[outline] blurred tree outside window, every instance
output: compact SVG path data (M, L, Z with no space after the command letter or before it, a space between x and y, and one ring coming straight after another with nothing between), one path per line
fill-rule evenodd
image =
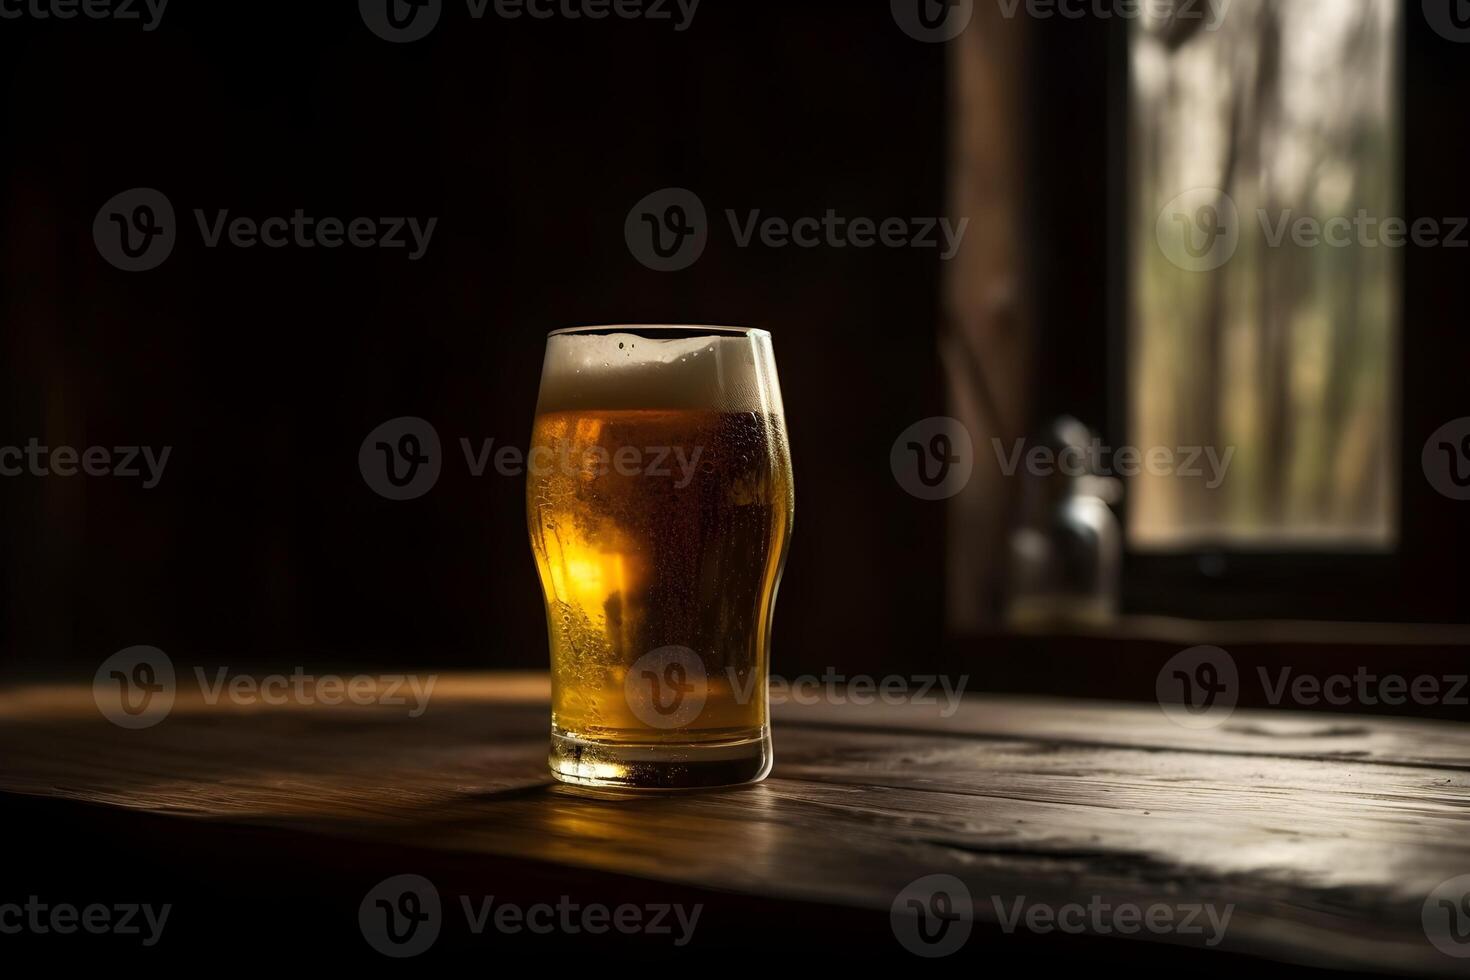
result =
M1128 439L1136 447L1213 447L1220 456L1233 447L1224 483L1144 472L1129 481L1128 542L1136 550L1186 550L1199 547L1389 549L1396 542L1396 363L1402 247L1394 247L1385 219L1403 219L1399 182L1399 4L1391 0L1231 0L1220 19L1139 19L1131 27L1129 96ZM1323 228L1321 243L1310 244L1313 225Z

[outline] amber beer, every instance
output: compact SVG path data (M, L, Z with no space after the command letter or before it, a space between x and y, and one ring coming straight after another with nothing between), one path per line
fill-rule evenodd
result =
M553 691L550 766L566 782L643 787L710 786L763 779L771 765L767 699L770 623L794 512L791 467L769 333L744 328L627 327L560 330L550 336L528 463L528 526L546 602Z

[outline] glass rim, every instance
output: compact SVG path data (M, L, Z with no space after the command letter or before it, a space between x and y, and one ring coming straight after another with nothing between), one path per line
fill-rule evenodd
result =
M636 335L649 334L652 339L663 333L681 334L683 339L703 337L770 337L769 331L760 328L737 326L694 324L609 324L566 327L553 330L547 333L548 338L560 336L606 336L623 333Z

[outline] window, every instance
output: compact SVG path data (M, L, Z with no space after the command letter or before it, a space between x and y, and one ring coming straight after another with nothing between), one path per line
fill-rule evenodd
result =
M1387 550L1396 542L1396 365L1400 279L1398 50L1399 4L1389 0L1233 0L1218 21L1135 21L1129 41L1129 238L1126 364L1128 441L1139 447L1212 448L1227 463L1222 482L1143 472L1130 481L1127 535L1130 549L1177 552L1205 547Z

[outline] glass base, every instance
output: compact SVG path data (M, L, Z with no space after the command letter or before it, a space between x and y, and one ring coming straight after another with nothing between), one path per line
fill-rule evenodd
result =
M756 737L729 741L675 744L615 743L582 739L553 729L549 755L550 772L560 781L575 785L670 790L724 787L757 782L768 776L774 759L769 731L764 729Z

